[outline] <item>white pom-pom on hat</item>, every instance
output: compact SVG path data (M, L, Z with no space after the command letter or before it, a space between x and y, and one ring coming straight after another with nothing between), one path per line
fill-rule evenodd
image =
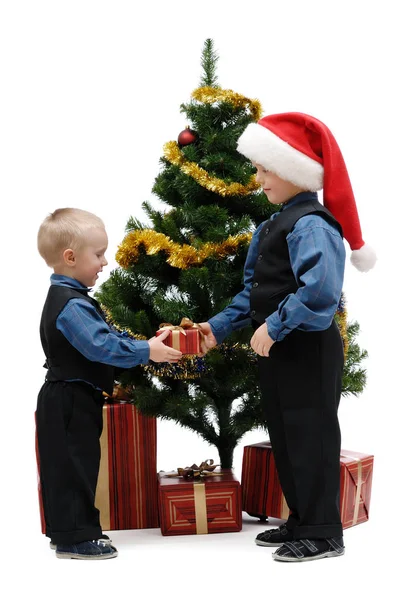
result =
M352 251L350 259L351 262L355 268L362 272L366 272L372 269L377 261L377 257L375 252L371 246L364 244L360 249Z

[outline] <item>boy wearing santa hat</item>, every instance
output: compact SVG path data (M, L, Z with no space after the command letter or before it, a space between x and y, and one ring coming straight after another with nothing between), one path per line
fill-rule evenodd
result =
M257 123L250 124L238 140L238 151L252 161L257 170L257 179L272 204L281 205L281 209L255 230L244 268L244 288L223 311L201 325L205 335L205 350L210 349L232 332L251 323L255 331L250 345L258 355L262 407L266 419L280 481L290 512L287 522L279 528L269 530L257 535L256 544L278 548L273 555L274 560L297 562L344 555L343 535L339 509L340 462L340 431L337 413L341 392L344 357L343 344L334 317L341 296L345 263L344 236L352 250L352 262L360 271L368 271L376 262L375 254L363 241L353 191L341 152L331 132L321 121L301 113L284 113L264 117ZM318 201L317 192L323 188L323 205Z

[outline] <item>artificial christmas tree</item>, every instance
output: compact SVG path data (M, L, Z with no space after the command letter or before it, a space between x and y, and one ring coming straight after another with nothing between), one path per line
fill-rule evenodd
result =
M243 268L253 229L276 211L255 181L253 165L237 152L235 144L247 125L258 120L262 113L259 102L218 86L216 74L217 57L211 40L206 40L202 56L203 73L200 86L192 94L191 101L180 108L191 126L180 133L178 139L165 144L161 170L153 186L153 193L170 208L165 212L155 209L147 201L142 205L151 223L146 225L132 217L127 224L127 234L116 255L119 265L97 295L114 325L141 339L151 338L162 323L179 324L184 316L197 323L206 320L223 309L242 288ZM226 341L203 357L186 356L178 364L156 365L152 364L134 369L121 375L121 381L135 386L135 404L145 414L168 418L196 432L217 449L223 469L232 467L234 449L244 434L255 427L263 425L255 354L249 346L252 330L248 327L232 334ZM338 313L347 358L343 392L359 393L365 382L365 373L359 366L365 355L353 340L359 325L353 324L350 339L343 302Z

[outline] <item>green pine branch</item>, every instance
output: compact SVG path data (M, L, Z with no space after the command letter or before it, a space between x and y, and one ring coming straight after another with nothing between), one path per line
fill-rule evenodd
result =
M201 65L203 70L203 74L200 81L200 85L203 86L217 87L216 65L218 60L218 56L214 50L214 44L212 39L206 39L204 43L204 47L202 53Z

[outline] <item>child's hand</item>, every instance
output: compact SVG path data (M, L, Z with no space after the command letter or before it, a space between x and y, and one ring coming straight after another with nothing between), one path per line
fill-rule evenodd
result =
M251 340L250 344L253 350L259 355L263 357L268 357L270 349L275 342L271 338L268 333L267 324L263 323L255 332Z
M168 336L170 332L169 330L165 330L160 336L155 336L148 340L150 348L150 354L149 358L155 362L168 362L173 363L178 361L182 357L182 353L178 350L169 347L164 344L163 341Z
M205 337L201 340L201 355L205 354L211 349L217 345L217 341L212 331L210 324L208 322L204 322L199 324L201 330Z

